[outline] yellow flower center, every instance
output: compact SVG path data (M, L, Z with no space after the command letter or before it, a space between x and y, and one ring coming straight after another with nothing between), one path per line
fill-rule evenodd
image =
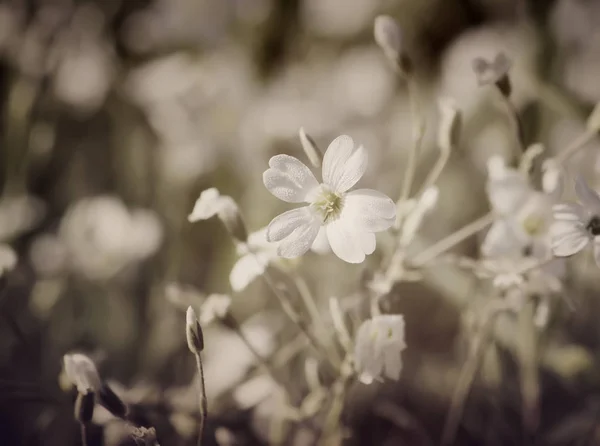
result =
M543 231L545 226L545 222L543 218L539 215L531 214L524 219L522 223L523 228L528 235L531 236L539 235Z
M329 190L330 189L323 188L312 203L312 207L316 210L321 217L324 223L337 219L341 213L343 206L344 200L342 196Z

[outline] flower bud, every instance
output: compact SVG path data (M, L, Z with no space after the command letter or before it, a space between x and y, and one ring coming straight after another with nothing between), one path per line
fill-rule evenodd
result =
M512 88L509 76L508 74L512 64L509 58L503 53L498 53L492 62L482 58L475 58L473 61L473 69L477 77L478 83L481 86L494 84L502 94L507 98L511 95Z
M312 138L305 131L302 126L299 131L299 135L302 146L304 151L307 156L313 167L317 168L321 167L323 155Z
M439 102L439 110L441 115L438 136L438 145L442 151L449 151L458 144L462 121L462 117L461 112L458 108L455 101L449 98L442 98Z
M195 312L191 306L187 308L186 319L186 335L188 346L191 352L196 355L199 355L204 348L203 333Z
M86 424L92 421L94 411L95 403L95 396L94 392L90 392L84 393L78 393L77 398L75 402L75 417L78 422Z
M216 215L222 222L232 237L236 240L245 243L248 237L247 230L235 201L229 196L224 195L222 196L216 188L209 188L201 193L200 197L196 201L193 210L188 216L188 222L196 222L202 220L206 220Z
M412 69L412 64L410 60L403 50L402 45L402 35L400 27L393 18L387 15L381 15L375 18L374 25L374 37L377 44L383 51L387 59L399 70L400 74L405 76L411 73Z
M128 411L127 405L123 402L121 398L112 390L108 384L104 383L98 392L99 403L113 415L119 418L124 419L126 418Z

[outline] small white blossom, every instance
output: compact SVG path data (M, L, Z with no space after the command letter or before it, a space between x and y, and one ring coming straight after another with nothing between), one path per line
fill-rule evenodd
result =
M278 246L278 254L285 258L299 257L308 251L314 243L320 231L325 233L332 250L341 259L350 263L361 263L367 255L374 252L376 245L375 233L388 229L395 222L396 210L394 202L384 194L370 189L360 189L348 192L362 177L367 167L367 153L362 146L355 148L352 138L344 135L337 138L330 144L324 156L322 167L323 183L319 184L309 168L296 158L286 155L276 155L269 160L269 169L263 173L263 181L267 189L277 198L290 203L309 203L306 206L285 212L272 220L267 229L267 241L272 242L280 242Z
M558 204L553 207L554 221L550 229L553 254L559 257L564 257L573 255L585 248L591 242L593 243L595 261L600 267L600 197L597 192L590 188L582 178L576 178L575 190L579 203L566 203Z
M216 319L223 319L228 312L231 305L231 297L223 294L211 294L203 303L200 309L199 323L203 326L212 322Z
M86 355L78 353L64 355L64 370L67 377L72 384L77 388L78 392L84 394L90 391L96 392L99 391L102 386L102 382L94 362Z
M405 323L402 315L379 315L363 322L358 331L355 346L355 366L361 382L368 385L375 380L380 380L385 377L395 380L399 379L402 367L401 352L406 348L405 337Z
M533 189L524 175L516 169L507 167L501 157L491 157L488 163L489 178L486 189L492 208L498 217L489 230L482 244L481 251L487 257L523 255L532 255L540 259L549 256L550 242L548 230L552 221L552 205L554 201L553 196Z

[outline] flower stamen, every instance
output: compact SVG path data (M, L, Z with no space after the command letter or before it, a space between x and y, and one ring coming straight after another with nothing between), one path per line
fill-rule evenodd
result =
M340 195L328 189L323 188L312 203L312 207L316 210L321 217L324 224L325 223L336 220L340 215L343 208L344 202L343 196Z

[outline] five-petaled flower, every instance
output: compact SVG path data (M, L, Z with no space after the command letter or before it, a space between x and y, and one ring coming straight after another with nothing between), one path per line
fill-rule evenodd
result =
M285 212L272 220L267 229L267 241L278 242L278 254L285 258L294 258L302 255L310 249L318 235L324 231L333 252L344 261L351 263L360 263L375 250L376 243L375 234L391 227L396 217L396 207L393 201L386 195L372 189L360 189L348 192L359 180L366 170L368 158L365 149L361 146L355 148L352 138L342 135L333 140L323 157L322 170L323 183L319 184L309 168L296 158L286 155L276 155L269 160L269 168L263 173L263 181L267 189L277 198L290 203L309 203L306 206Z
M360 381L365 384L369 384L376 380L381 380L385 377L395 380L399 379L402 367L401 353L406 347L404 336L405 330L404 316L387 314L375 316L363 322L357 333L355 344L355 367Z
M579 203L568 203L558 204L553 207L554 221L550 229L552 240L552 253L559 257L570 256L580 251L593 241L595 262L600 266L600 197L597 192L590 188L582 178L578 177L575 182L575 190Z

